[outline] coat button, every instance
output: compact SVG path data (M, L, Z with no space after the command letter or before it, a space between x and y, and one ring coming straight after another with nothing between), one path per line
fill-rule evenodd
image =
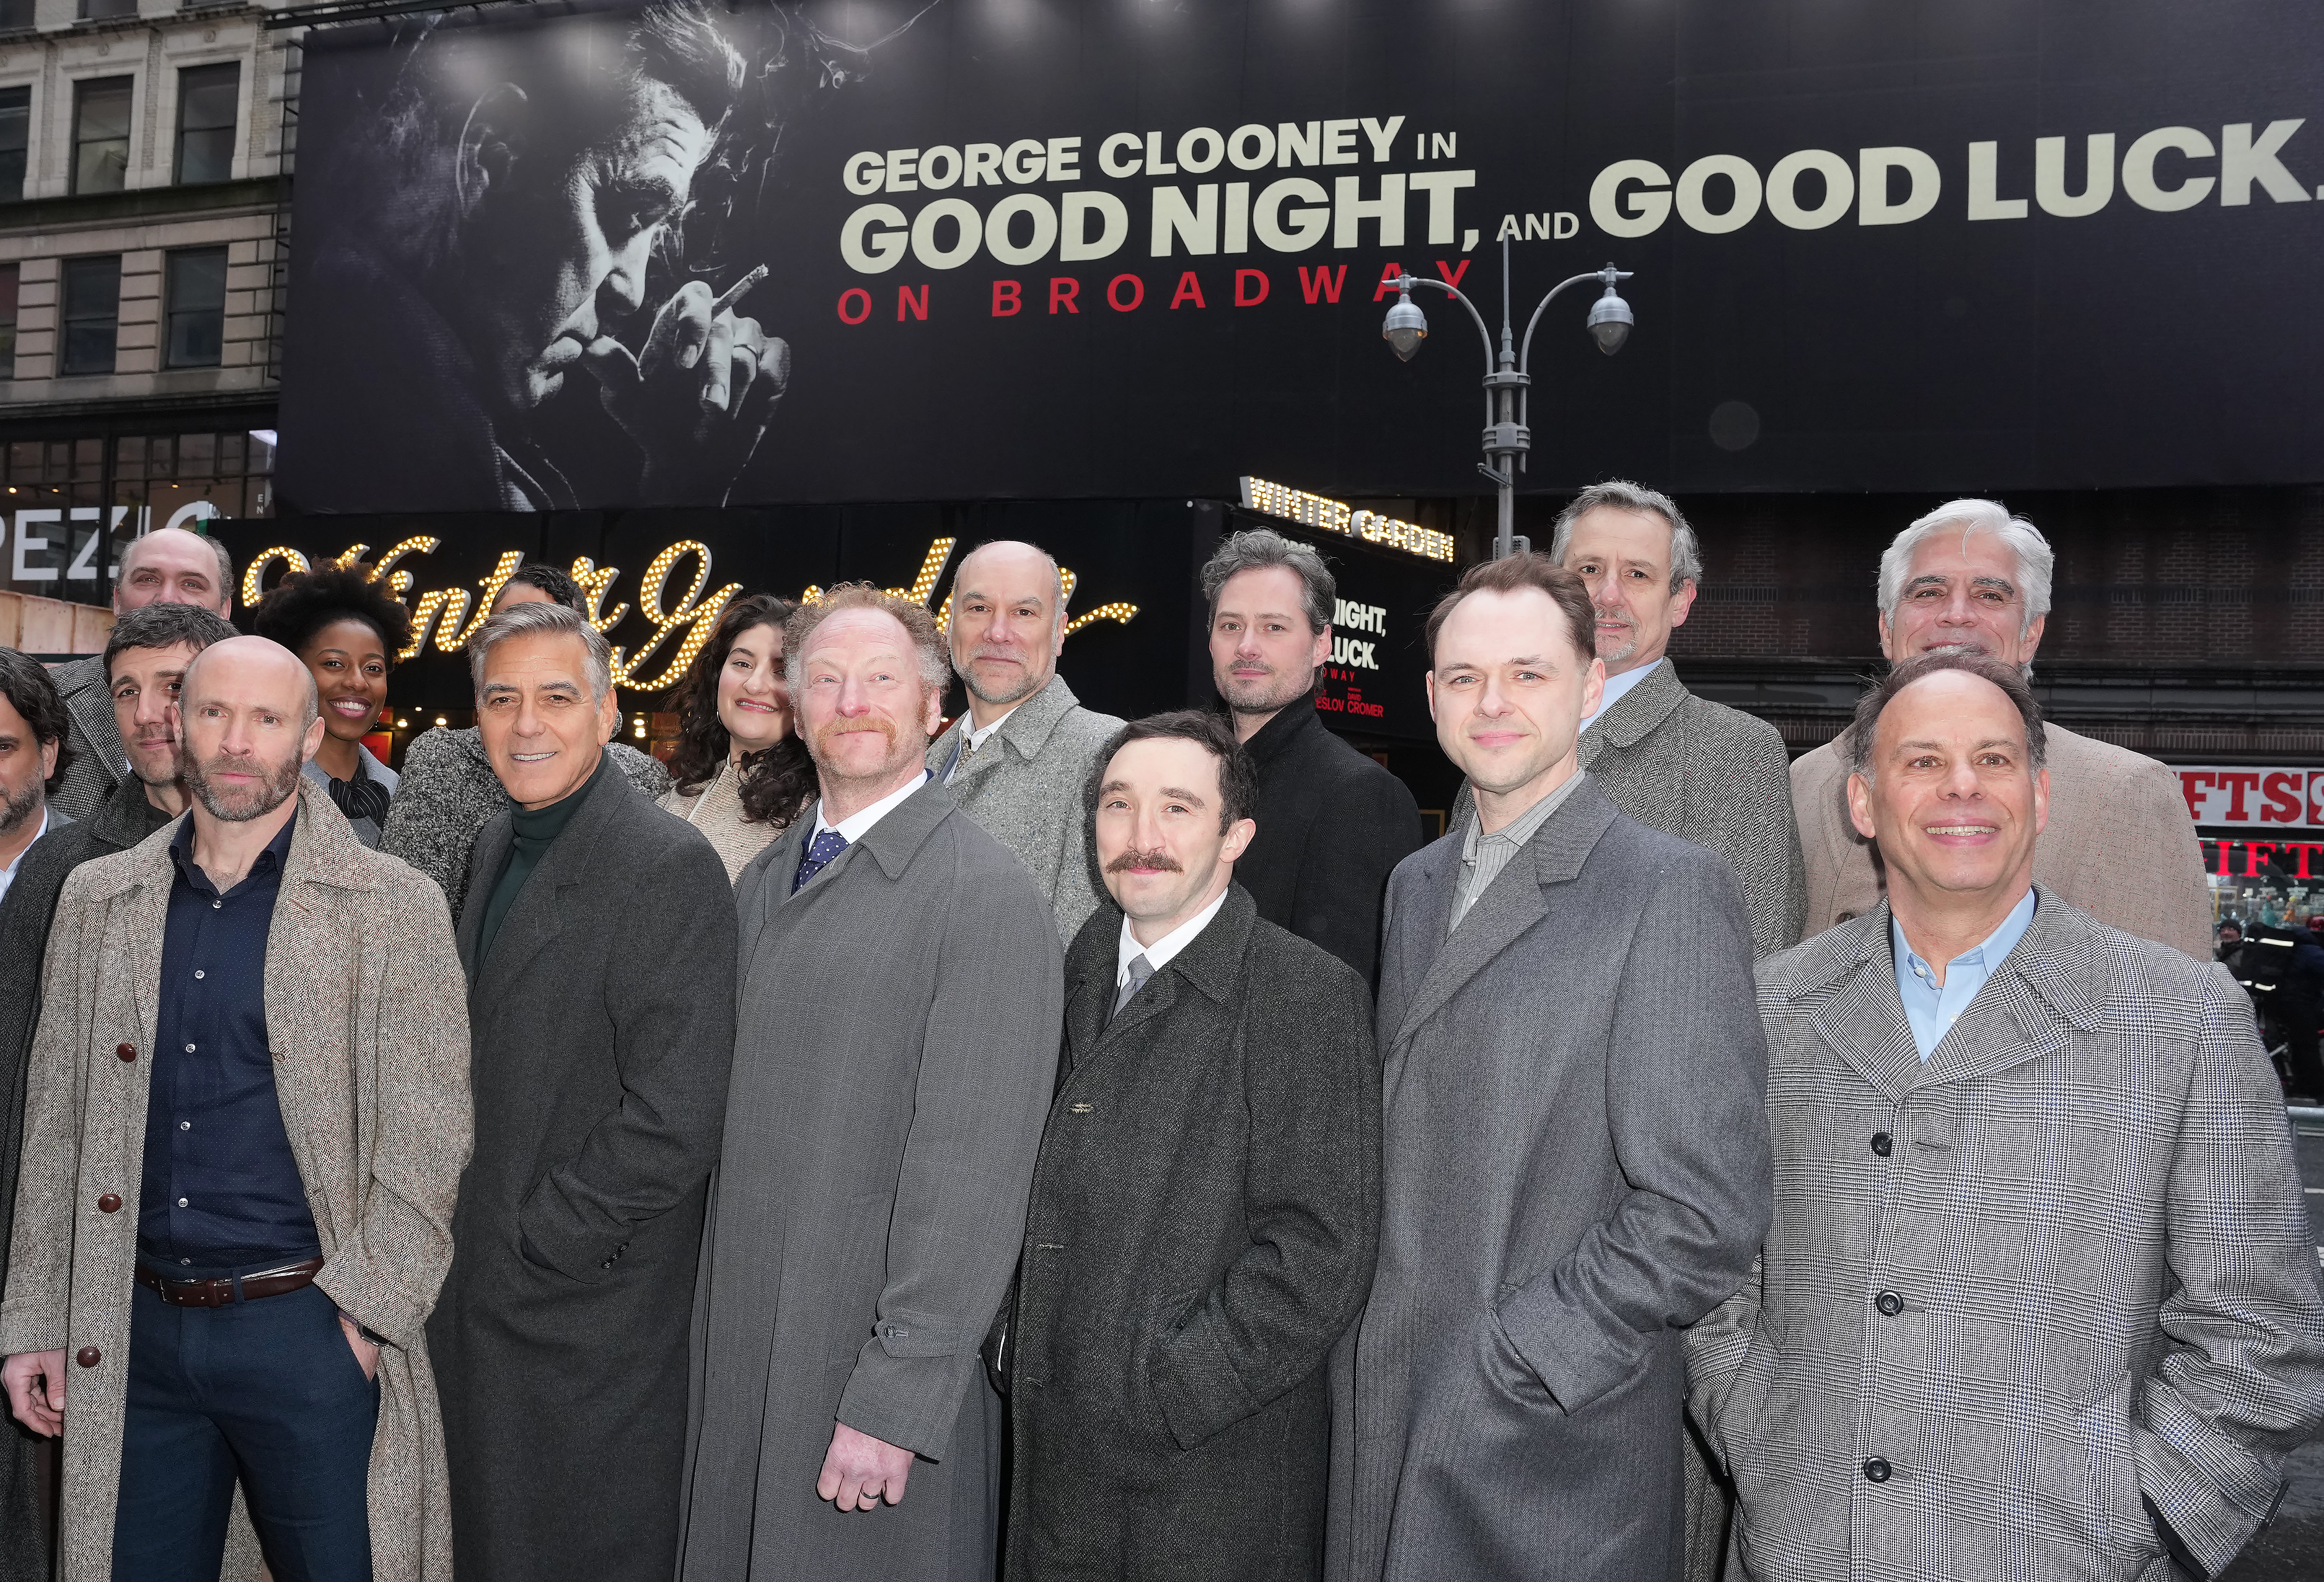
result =
M88 1346L81 1348L78 1353L76 1359L78 1365L84 1368L92 1368L97 1365L101 1360L101 1353L97 1347Z
M122 1205L122 1200L117 1194L105 1193L97 1198L97 1205L101 1212L111 1214L118 1211Z
M1863 1463L1863 1473L1867 1480L1876 1484L1885 1483L1891 1476L1891 1467L1884 1458L1873 1457Z
M136 1058L136 1051L134 1046L127 1042L122 1042L117 1045L115 1052L120 1060L126 1062L134 1062Z
M1891 1291L1882 1291L1877 1298L1876 1304L1880 1313L1886 1316L1895 1317L1902 1311L1904 1305L1903 1300L1897 1293Z
M1877 1156L1885 1158L1890 1156L1893 1147L1893 1142L1890 1134L1885 1132L1875 1133L1870 1141L1870 1147Z

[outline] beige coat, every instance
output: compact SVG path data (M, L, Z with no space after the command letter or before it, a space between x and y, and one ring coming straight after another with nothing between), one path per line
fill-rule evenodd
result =
M785 826L746 820L739 790L739 777L731 760L720 763L712 780L693 795L685 795L674 787L656 798L659 807L689 822L705 836L722 859L730 884L738 883L743 870L761 851L779 838Z
M383 1337L380 1412L368 1482L374 1574L380 1582L448 1582L451 1569L444 1445L423 1327L451 1256L451 1212L471 1139L466 1015L455 939L441 892L401 861L365 850L323 792L301 780L300 810L269 934L265 1010L281 1111L327 1262L317 1281L340 1307ZM69 1368L60 1582L107 1582L120 1464L145 1120L175 824L129 849L81 865L65 884L50 936L42 1013L32 1050L22 1175L5 1300L0 1302L0 1353L97 1348L97 1365ZM118 1212L96 1207L106 1193L120 1195Z
M2199 840L2176 775L2154 759L2050 724L2045 726L2051 787L2048 823L2036 846L2034 878L2102 923L2209 960L2212 948L2213 910ZM1874 910L1885 897L1885 883L1876 851L1854 830L1846 802L1845 735L1797 759L1791 766L1793 796L1807 874L1806 937Z

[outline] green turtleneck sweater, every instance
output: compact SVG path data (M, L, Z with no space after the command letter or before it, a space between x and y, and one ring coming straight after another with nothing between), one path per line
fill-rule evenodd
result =
M601 751L598 765L586 782L561 799L536 810L513 806L513 837L508 856L489 896L479 932L476 961L480 967L488 958L500 927L525 884L554 840L564 830L607 772L612 755Z

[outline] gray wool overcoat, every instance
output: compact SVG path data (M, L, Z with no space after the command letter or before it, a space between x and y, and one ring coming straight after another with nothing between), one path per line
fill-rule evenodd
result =
M747 869L735 892L741 924L739 1020L725 1135L697 1298L681 1577L687 1582L973 1582L994 1567L1000 1411L977 1356L1014 1268L1043 1115L1052 1094L1061 1009L1061 950L1047 899L1010 855L930 780L794 894L791 883L816 819L810 810ZM815 1488L837 1422L918 1454L901 1504L843 1514Z
M579 794L586 800L531 871L481 960L476 937L513 834L508 811L487 822L474 848L471 896L458 931L473 1037L476 1150L462 1183L452 1265L429 1332L443 1387L459 1576L466 1582L561 1582L575 1576L666 1579L674 1563L684 1438L688 1327L707 1181L716 1155L733 1047L733 916L724 865L706 839L610 769Z
M1368 985L1335 956L1259 918L1248 893L1235 885L1211 922L1111 1019L1123 914L1109 902L1088 920L1068 957L1064 1069L1035 1174L1014 1330L1010 1404L1015 1434L1006 1575L1014 1582L1096 1577L1131 1582L1307 1582L1321 1573L1329 1461L1328 1355L1366 1300L1378 1233L1379 1096Z
M1734 1291L1748 1272L1770 1215L1764 1041L1753 995L1751 937L1733 875L1724 858L1628 819L1585 779L1446 935L1462 844L1456 832L1406 859L1390 880L1378 1023L1384 1066L1383 1217L1379 1263L1368 1308L1335 1357L1330 1576L1337 1581L1654 1582L1680 1569L1683 1376L1680 1333Z
M381 1582L447 1582L452 1571L447 1476L425 1324L450 1259L454 1198L471 1141L466 1032L452 929L439 892L401 862L364 849L325 792L301 777L297 822L269 932L263 1000L282 1116L327 1263L316 1281L341 1308L382 1337L380 1412L368 1479L374 1575ZM106 1582L111 1576L148 1088L172 862L167 851L174 824L128 850L81 865L65 883L51 925L6 1293L0 1304L0 1353L95 1348L97 1365L71 1369L64 1441L60 1582ZM113 1214L97 1206L109 1193L122 1200Z
M1687 1338L1697 1416L1736 1475L1740 1575L1765 1582L1882 1582L1953 1577L2006 1582L2180 1578L2143 1503L2151 1500L2204 1571L2218 1576L2276 1507L2286 1457L2324 1425L2324 1298L2278 1084L2255 1032L2250 1000L2224 968L2099 923L2043 884L2033 923L1923 1062L1896 989L1887 902L1764 965L1757 995L1770 1044L1769 1099L1778 1188L1760 1272Z

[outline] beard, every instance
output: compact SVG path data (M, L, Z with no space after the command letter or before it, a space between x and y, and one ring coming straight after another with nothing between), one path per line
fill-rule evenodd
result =
M1265 676L1243 680L1230 675L1220 681L1218 689L1232 711L1246 714L1274 714L1313 691L1315 684L1313 670L1296 677L1282 671L1270 670Z
M187 755L182 759L182 777L189 791L212 817L230 823L247 822L273 811L295 792L301 772L302 762L295 760L284 764L270 764L258 758L223 754L206 760ZM214 783L211 777L228 772L256 776L256 785L233 788Z
M1594 656L1607 663L1610 674L1615 666L1628 659L1637 652L1640 645L1637 625L1632 622L1628 627L1628 639L1619 647L1608 647L1601 638ZM1627 620L1624 613L1616 611L1599 611L1599 615L1605 618L1619 621Z
M834 782L872 781L886 778L926 752L925 737L916 746L907 747L894 721L877 716L868 716L851 721L833 720L815 729L807 740L808 752L820 774ZM878 764L860 772L844 766L836 760L835 749L842 737L869 732L878 733L886 748Z
M19 791L12 793L0 801L0 837L12 836L26 825L43 806L43 782L36 776Z
M1037 675L1031 666L1020 663L1020 679L1013 689L990 689L977 679L969 665L955 664L954 669L966 689L980 701L990 706L1016 704L1040 689L1047 680ZM988 651L971 655L970 665L979 659L1022 659L1014 652Z

